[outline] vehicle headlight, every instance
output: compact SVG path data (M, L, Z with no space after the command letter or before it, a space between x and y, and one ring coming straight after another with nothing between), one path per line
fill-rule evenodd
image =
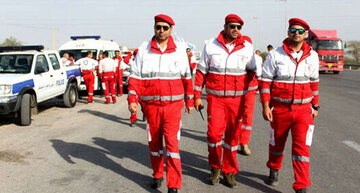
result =
M12 86L10 85L0 85L0 95L6 95L11 93L11 90Z

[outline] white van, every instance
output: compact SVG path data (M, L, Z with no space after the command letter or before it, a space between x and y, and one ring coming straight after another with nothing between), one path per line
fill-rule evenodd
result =
M59 49L60 56L62 57L65 52L69 53L69 55L74 57L74 61L76 61L82 58L86 57L88 51L92 51L93 53L94 59L98 59L99 54L104 53L102 52L107 51L109 55L108 58L113 58L115 55L115 51L119 51L119 45L115 42L111 40L102 40L100 36L71 36L71 40L63 44ZM95 80L94 89L96 90L100 90L101 83L100 82L95 72ZM79 89L82 90L87 90L82 78L82 82Z

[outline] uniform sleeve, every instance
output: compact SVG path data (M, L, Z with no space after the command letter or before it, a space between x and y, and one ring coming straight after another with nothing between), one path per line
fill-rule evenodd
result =
M313 106L314 105L318 105L319 101L319 59L317 53L313 52L316 56L314 56L314 63L312 64L313 68L311 68L310 81L310 85L313 92L313 96L314 96L311 102Z
M143 60L142 61L143 55L143 49L139 48L138 54L133 65L131 65L131 72L129 77L128 86L128 103L137 103L140 98L141 94L140 90L141 88L141 68Z
M99 63L99 73L101 74L103 71L103 61L102 59Z
M131 52L125 57L124 57L123 61L127 64L129 64L130 61L133 54Z
M270 89L271 85L276 74L275 67L275 59L273 55L273 52L270 52L267 57L267 58L264 63L262 70L260 89L261 97L261 102L269 102L271 98Z
M94 60L93 61L93 69L97 69L95 68L99 65L98 61Z
M195 82L194 93L195 99L199 99L201 98L202 88L205 82L207 71L208 73L209 65L209 61L210 63L209 57L206 50L206 46L205 44L198 66L197 64L197 68L195 78Z
M246 66L246 70L249 71L253 71L255 74L256 68L255 55L252 51L251 58L247 63ZM253 49L251 45L251 50Z
M82 59L77 60L74 64L79 65L80 69L83 70L84 69L84 65L82 61Z
M180 55L182 65L181 72L181 78L183 83L185 95L185 102L187 107L193 107L194 105L194 93L192 79L190 71L190 67L188 61L188 57L186 53L185 48L184 50Z
M125 62L125 59L121 61L120 66L121 69L126 69L130 68L130 65L127 64L132 64L131 63L131 60L128 61L128 63Z
M252 82L257 82L256 73L256 65L255 54L252 54L251 58L247 64L246 63L246 68L249 81L249 83L248 81L249 87L254 83Z

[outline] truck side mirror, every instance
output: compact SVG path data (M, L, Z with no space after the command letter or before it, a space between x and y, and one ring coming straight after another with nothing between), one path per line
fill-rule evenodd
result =
M347 48L347 44L348 43L344 42L344 48Z

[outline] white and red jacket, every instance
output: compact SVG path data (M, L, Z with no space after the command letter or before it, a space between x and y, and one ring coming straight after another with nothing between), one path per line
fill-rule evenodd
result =
M129 104L140 100L145 103L150 103L160 105L164 105L173 102L185 99L186 105L188 107L192 107L194 103L193 98L193 88L188 59L186 52L186 46L181 43L175 43L172 37L170 36L165 50L161 51L154 37L153 37L151 41L144 42L140 47L136 57L135 62L131 67L131 72L129 80L128 95L128 100Z
M195 69L197 64L196 61L195 56L191 53L189 57L188 55L189 60L188 58L189 62L189 64L191 69Z
M252 58L254 57L253 50L253 46L240 35L234 42L234 48L230 51L228 50L223 32L220 32L219 36L215 39L208 40L205 44L202 56L197 67L194 92L195 96L195 100L201 98L201 92L204 82L206 82L206 90L207 94L223 97L231 97L245 95L247 91L250 79L254 77L256 66Z
M88 74L93 73L94 69L95 71L96 66L98 66L98 62L95 60L91 58L85 57L80 59L75 62L76 65L79 65L80 68L82 73L84 74Z
M270 106L276 106L287 107L293 109L300 108L304 108L304 104L310 104L317 105L319 97L318 85L319 79L319 63L318 54L314 51L311 48L308 44L304 42L302 48L298 53L293 51L288 43L287 39L285 39L282 47L278 47L277 49L270 52L263 66L261 82L261 98L262 102L270 102Z
M100 59L99 69L99 73L108 72L114 72L116 71L117 63L117 62L112 59L111 59L107 57L105 58L101 60Z

